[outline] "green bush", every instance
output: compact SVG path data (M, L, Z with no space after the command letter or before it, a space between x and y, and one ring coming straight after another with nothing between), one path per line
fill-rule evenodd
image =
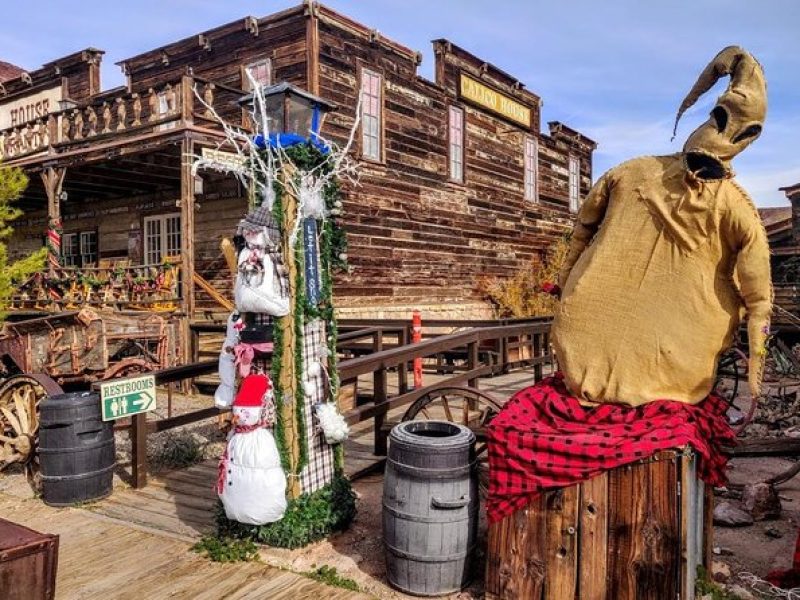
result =
M324 565L310 572L304 573L305 576L325 584L357 592L361 590L356 581L339 575L336 568Z
M330 484L313 493L304 495L289 501L285 515L280 521L259 526L243 524L227 519L221 503L217 504L216 519L218 535L222 538L229 537L250 540L272 546L292 549L302 547L324 538L332 532L346 529L355 516L355 496L349 482L345 477L337 475Z
M223 538L212 536L205 536L197 543L192 547L192 551L202 554L211 560L217 562L227 563L234 562L248 562L257 560L258 556L258 549L256 545L252 540L246 539Z

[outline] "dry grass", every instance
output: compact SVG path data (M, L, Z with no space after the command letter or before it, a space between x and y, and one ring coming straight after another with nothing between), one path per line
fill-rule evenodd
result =
M549 282L556 284L559 272L567 254L569 246L568 236L562 236L551 245L543 264L535 261L530 265L521 269L509 279L501 279L494 277L485 277L478 281L478 290L494 305L497 317L524 317L552 315L558 302L555 297L542 291L542 285Z

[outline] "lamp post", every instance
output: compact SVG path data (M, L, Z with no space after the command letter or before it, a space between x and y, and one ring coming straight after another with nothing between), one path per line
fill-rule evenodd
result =
M281 252L288 275L290 299L290 313L276 320L275 352L280 356L279 376L273 382L277 397L284 399L278 408L278 417L288 458L290 474L286 493L290 499L316 491L330 482L334 474L334 451L328 444L320 444L313 420L314 405L328 402L331 383L322 376L335 364L335 357L329 358L327 336L336 329L317 312L318 307L331 305L330 290L324 290L322 285L318 219L326 218L323 199L306 184L311 177L304 169L307 165L293 164L290 147L311 144L323 155L331 151L318 136L325 114L334 109L334 105L287 82L261 88L239 99L239 103L252 117L256 134L253 141L257 147L276 154L279 171L276 176L283 181L280 212ZM272 183L266 181L264 201L271 203ZM331 467L319 472L319 465ZM298 410L306 417L298 420ZM298 184L286 185L291 180Z

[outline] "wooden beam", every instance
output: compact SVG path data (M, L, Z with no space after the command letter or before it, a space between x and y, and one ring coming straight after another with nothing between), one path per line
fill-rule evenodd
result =
M800 456L800 439L794 438L757 438L755 439L747 439L737 440L737 445L725 452L730 456L735 457L776 456Z
M47 201L48 224L44 235L49 235L51 223L56 227L60 227L61 220L60 197L64 180L66 173L66 169L62 168L47 167L41 174L41 176L48 202ZM60 257L49 251L48 256L48 269L52 276L60 263Z
M180 191L181 227L182 293L184 312L190 320L194 313L195 304L194 299L194 236L195 232L194 221L194 179L192 171L192 158L194 151L193 142L186 137L181 144L181 170Z
M314 95L319 95L319 67L320 45L317 7L315 2L309 1L306 5L306 68L307 90Z

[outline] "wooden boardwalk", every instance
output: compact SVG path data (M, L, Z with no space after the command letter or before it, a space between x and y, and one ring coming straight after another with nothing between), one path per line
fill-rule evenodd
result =
M90 510L108 517L170 533L186 540L196 539L213 531L213 507L216 501L216 495L213 489L217 475L217 459L211 459L184 469L176 470L150 477L145 488L138 490L130 489L118 490L109 498L91 505ZM345 472L349 477L380 467L384 458L373 455L373 422L369 420L353 426L350 439L345 444ZM533 375L528 371L518 371L490 379L480 380L481 390L492 392L501 398L507 398L515 391L533 383ZM389 412L389 421L399 421L405 411L405 406Z
M214 563L191 551L190 544L179 536L172 536L112 519L82 508L52 508L35 499L24 499L0 493L0 513L5 518L40 531L60 535L56 598L60 600L157 600L161 599L214 600L231 599L352 600L367 599L371 596L324 585L298 574L274 568L258 562L226 564ZM106 500L101 505L110 505L112 501Z
M58 599L141 599L179 598L194 599L250 598L335 600L373 597L323 585L298 574L261 563L239 563L224 565L212 562L190 551L190 545L206 534L214 532L213 513L216 495L213 489L217 474L217 459L211 459L186 468L151 476L144 490L117 486L112 497L79 507L59 509L48 507L17 489L0 484L0 515L37 530L61 535L57 593ZM371 420L354 426L345 451L346 473L351 476L375 465L383 459L373 455L373 427ZM480 381L480 388L504 398L533 382L533 375L527 370ZM264 549L261 557L274 565L291 566L297 553L275 549ZM324 548L317 548L320 565L334 558ZM406 408L402 407L390 412L388 420L399 421ZM371 525L370 533L380 537L379 522ZM391 598L405 597L394 593ZM308 565L294 568L307 569Z

